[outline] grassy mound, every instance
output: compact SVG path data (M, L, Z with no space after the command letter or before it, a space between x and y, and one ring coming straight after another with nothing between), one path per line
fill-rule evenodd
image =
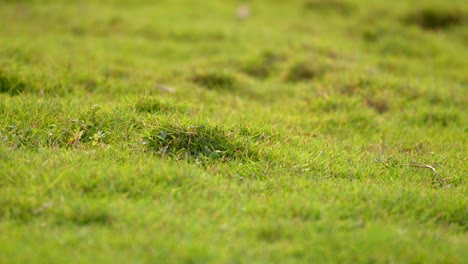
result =
M5 93L11 95L17 95L24 91L26 89L27 85L27 84L15 76L9 74L5 71L1 69L0 70L0 93Z
M145 138L145 144L151 149L163 156L169 156L177 160L183 159L192 160L220 160L223 162L234 160L256 160L258 158L254 151L247 144L235 139L233 135L230 135L220 128L203 125L195 126L184 126L172 124L163 124L151 131Z
M191 80L196 84L204 88L211 90L225 91L234 92L239 89L239 82L233 74L227 72L215 71L209 72L203 72L194 74Z
M467 15L460 10L455 8L449 9L443 7L438 9L433 7L426 7L411 13L407 16L405 20L407 23L414 24L426 30L443 30L453 26L461 25L464 21L467 22Z

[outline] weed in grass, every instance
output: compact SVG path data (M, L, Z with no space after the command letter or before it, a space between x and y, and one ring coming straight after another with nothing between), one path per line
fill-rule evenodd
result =
M37 135L38 131L36 128L20 129L16 126L14 125L10 125L6 127L5 131L7 135L6 138L15 143L12 144L18 148L23 147L31 148L33 149L39 147L40 143L37 139L38 139Z
M248 145L228 134L219 127L213 127L205 125L193 126L183 126L175 124L162 124L148 133L144 138L146 146L163 156L169 156L177 160L181 159L202 161L207 160L220 160L224 162L235 160L249 159L254 160L258 159L257 155Z
M68 130L67 141L68 146L76 146L80 143L91 143L92 146L95 146L101 143L105 144L106 136L112 132L108 131L105 131L105 125L101 117L97 115L97 111L99 111L99 106L93 106L89 112L82 115L80 118L71 120L71 130Z
M43 105L37 109L31 109L22 113L24 122L18 123L8 118L8 121L0 127L0 132L2 135L5 143L14 148L24 148L32 150L39 150L43 148L84 147L91 147L106 146L117 137L121 140L129 136L128 132L142 126L136 120L126 114L122 115L120 110L100 110L100 107L96 105L91 106L86 110L80 110L73 113L65 113L60 105L54 105L55 100L44 100ZM114 131L118 126L119 132L114 134ZM26 105L30 102L20 103Z

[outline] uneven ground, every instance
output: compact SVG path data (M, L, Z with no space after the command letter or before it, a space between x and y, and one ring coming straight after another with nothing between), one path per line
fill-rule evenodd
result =
M297 262L378 263L468 263L468 171L467 167L468 5L466 1L293 0L249 1L250 16L242 21L235 16L240 1L189 0L129 1L2 1L0 12L0 263L293 263Z

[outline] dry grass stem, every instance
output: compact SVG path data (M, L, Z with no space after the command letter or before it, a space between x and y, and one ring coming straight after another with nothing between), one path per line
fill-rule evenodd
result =
M434 176L432 180L437 179L437 180L441 187L442 186L444 185L444 180L434 167L430 165L426 164L413 164L409 163L411 164L402 164L396 165L394 166L401 167L409 167L424 168L432 170L434 174Z

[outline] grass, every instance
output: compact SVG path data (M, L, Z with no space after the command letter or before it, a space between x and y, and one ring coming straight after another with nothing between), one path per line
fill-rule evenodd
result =
M247 145L229 138L221 128L211 127L206 127L205 125L189 126L174 125L175 124L161 124L147 134L144 144L149 148L157 152L162 156L171 156L177 160L182 159L192 160L196 158L197 162L201 159L220 159L225 162L234 159L244 158L251 161L256 161L258 158L252 152Z
M186 1L67 1L0 1L0 220L0 263L170 262L181 263L312 263L466 263L468 246L467 127L468 52L466 48L468 5L463 1L410 1L340 0L248 1L250 16L239 21L235 13L241 2L206 0L191 4Z

